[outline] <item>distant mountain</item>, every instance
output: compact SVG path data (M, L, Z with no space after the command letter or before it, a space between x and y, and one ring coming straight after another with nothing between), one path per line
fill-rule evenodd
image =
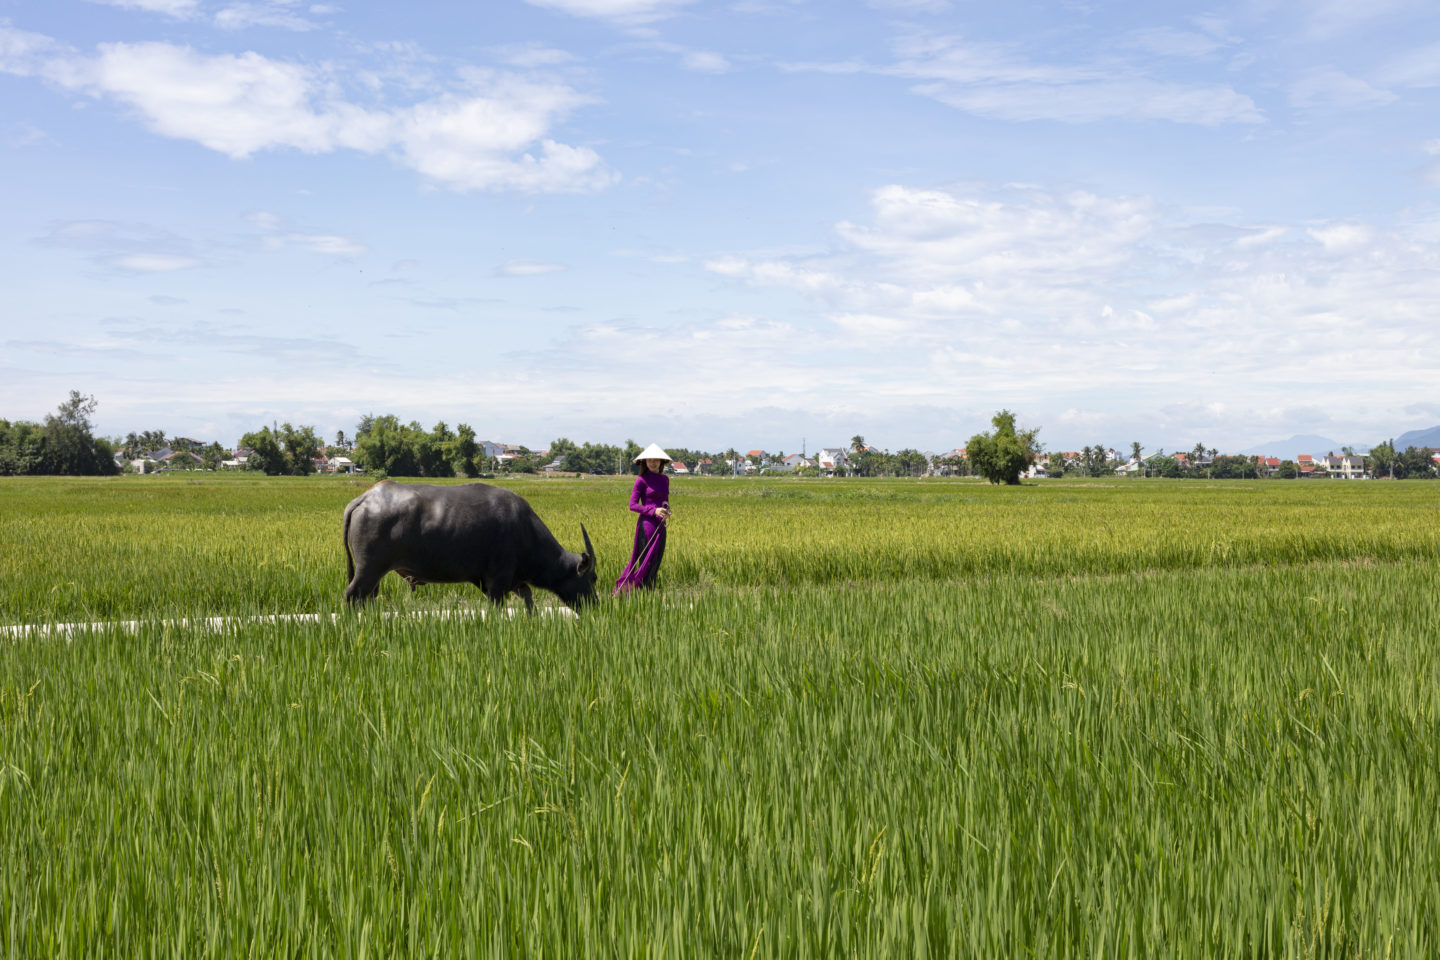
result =
M1295 435L1287 440L1264 443L1241 451L1242 455L1274 456L1283 459L1293 460L1298 454L1308 454L1319 456L1332 452L1339 454L1346 445L1329 438L1315 435ZM1350 445L1357 454L1367 453L1369 449L1368 445L1356 444ZM1397 438L1397 449L1404 449Z
M1440 425L1424 430L1415 430L1409 431L1395 438L1394 446L1397 451L1402 451L1412 446L1419 448L1426 447L1433 449L1440 449Z

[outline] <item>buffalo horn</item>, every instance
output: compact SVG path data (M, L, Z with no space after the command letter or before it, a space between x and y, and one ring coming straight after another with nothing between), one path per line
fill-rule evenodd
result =
M595 552L587 532L582 522L581 526L585 547L585 555L589 557L592 561L595 559Z

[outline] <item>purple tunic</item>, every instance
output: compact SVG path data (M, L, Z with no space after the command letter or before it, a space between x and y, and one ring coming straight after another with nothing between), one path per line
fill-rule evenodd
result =
M649 588L654 586L665 548L665 525L656 514L656 509L668 505L669 479L664 473L643 472L636 478L628 509L639 514L636 526L631 558L616 584L615 595L637 588Z

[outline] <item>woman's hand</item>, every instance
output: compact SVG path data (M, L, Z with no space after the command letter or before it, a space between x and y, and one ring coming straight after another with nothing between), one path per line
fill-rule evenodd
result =
M657 507L655 512L657 517L663 522L667 522L671 512L668 507Z

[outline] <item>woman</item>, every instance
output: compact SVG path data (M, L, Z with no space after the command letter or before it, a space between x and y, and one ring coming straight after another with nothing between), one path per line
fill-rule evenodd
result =
M637 588L648 589L654 587L665 548L666 527L670 513L668 498L668 478L664 472L665 465L670 462L670 455L653 443L633 461L642 464L630 497L630 510L639 514L630 561L616 584L614 595L619 595Z

